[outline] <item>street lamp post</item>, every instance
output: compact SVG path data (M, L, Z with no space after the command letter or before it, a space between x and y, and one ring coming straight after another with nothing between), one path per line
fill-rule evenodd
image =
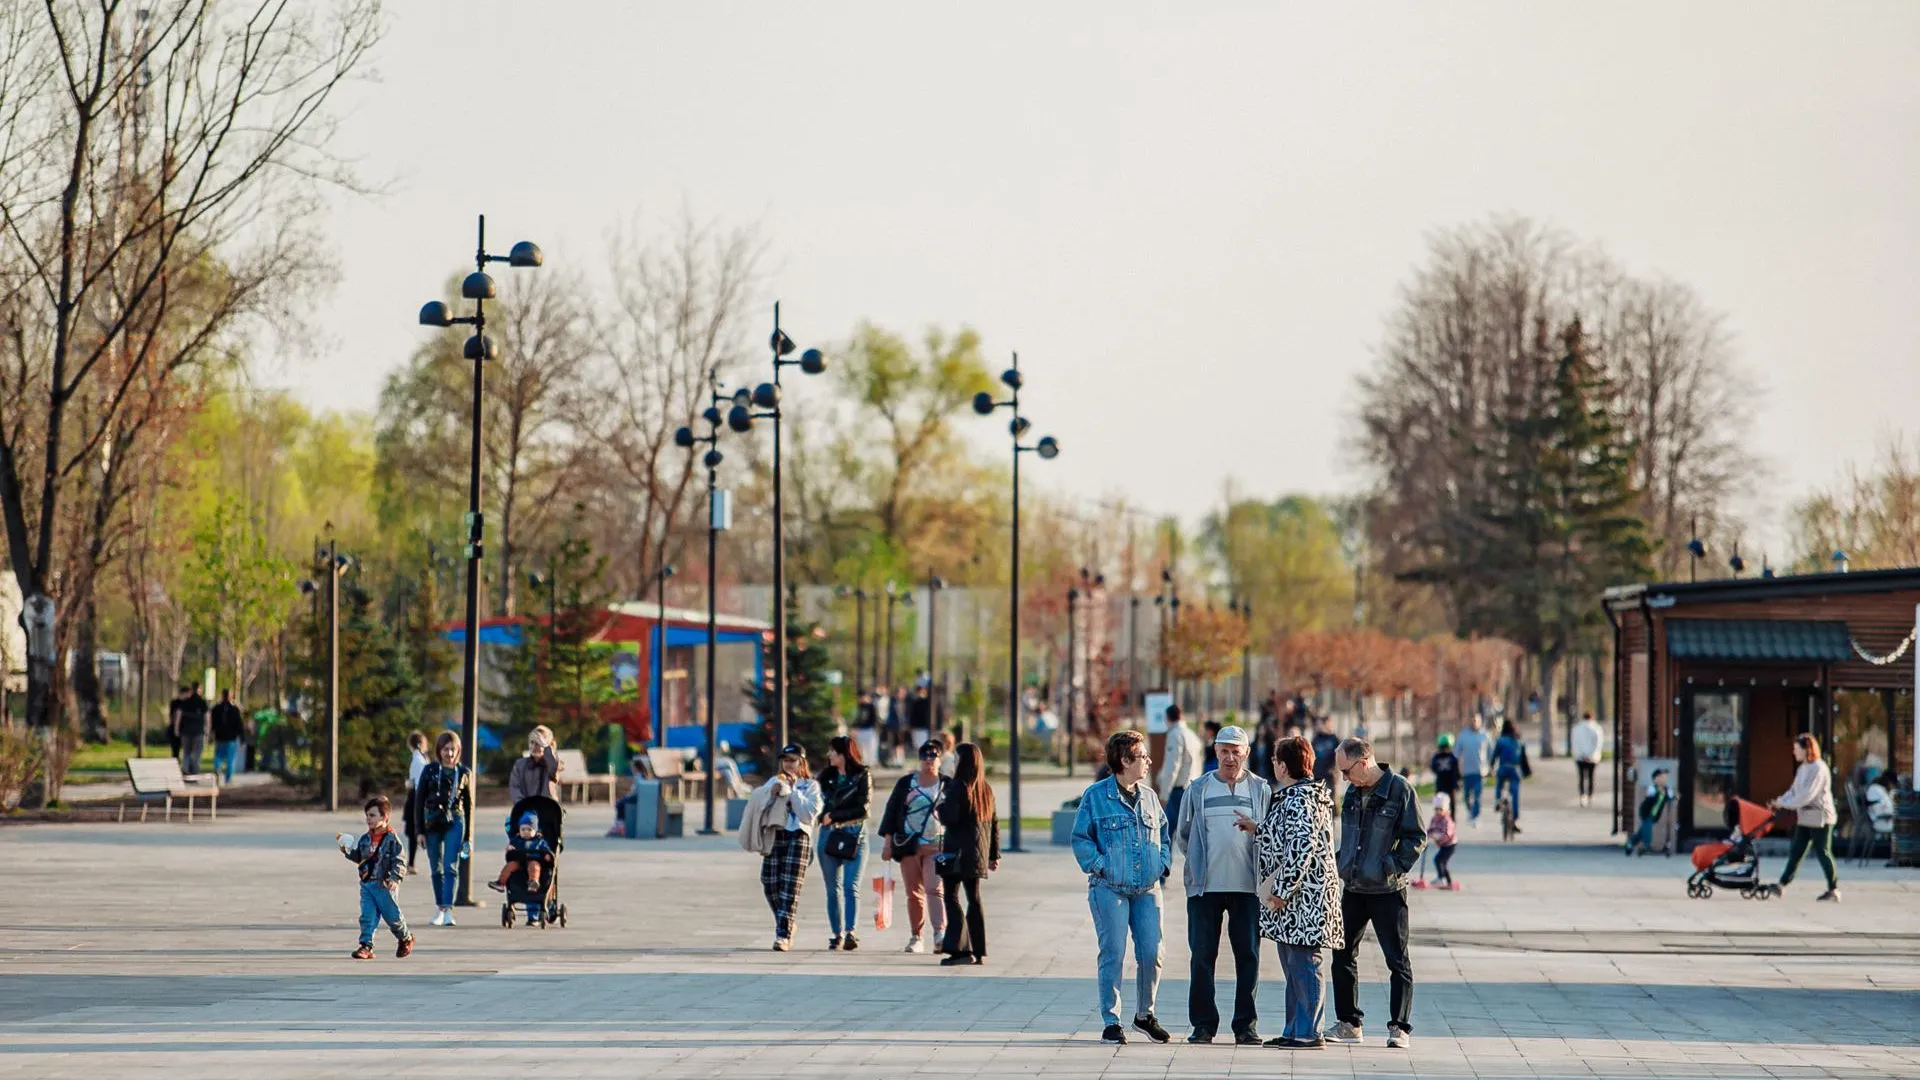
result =
M667 580L675 575L675 568L669 564L663 564L656 571L657 611L654 660L655 674L651 680L654 700L652 711L655 740L664 745L665 718L664 713L664 690L667 656L667 635L666 592ZM663 555L666 548L663 541Z
M944 579L936 575L930 575L927 584L927 644L926 675L928 682L928 730L930 734L939 727L939 701L937 696L940 684L936 674L937 602L937 593L947 587Z
M1082 595L1080 589L1076 586L1069 588L1067 596L1067 614L1068 628L1065 731L1066 735L1066 770L1069 777L1074 775L1074 740L1075 722L1077 651L1076 647L1078 605ZM1086 576L1083 568L1082 577Z
M538 246L528 241L516 242L505 257L487 253L485 242L485 217L479 216L474 272L462 280L461 298L475 302L472 316L454 317L445 301L430 301L419 310L418 323L441 328L468 324L474 329L463 348L463 357L473 363L473 389L470 424L469 503L466 516L467 538L466 551L467 569L463 649L462 742L465 763L473 775L478 773L478 609L484 530L480 502L484 362L497 356L497 348L485 332L484 302L497 296L495 281L485 272L489 263L504 262L515 268L541 267L545 258ZM460 860L457 904L472 907L470 859ZM473 836L474 814L465 819L464 842L470 846Z
M852 677L852 687L855 694L856 706L863 687L865 675L865 621L867 593L862 587L839 586L836 590L836 594L841 597L853 596L856 601L856 626L854 638L855 653Z
M776 716L776 746L787 746L789 728L787 635L781 435L780 381L783 366L799 366L804 374L814 375L823 372L827 366L824 354L816 348L805 349L798 360L787 359L797 348L780 327L780 303L774 303L774 327L770 340L774 381L757 385L752 394L752 404L768 412L773 430L772 478L773 485L773 618L776 650L774 703ZM736 404L736 414L750 416Z
M302 593L313 595L317 604L320 591L324 588L327 605L327 663L328 675L325 694L328 736L327 743L327 771L324 789L327 812L337 812L339 804L339 755L340 734L339 711L339 650L338 645L339 579L355 562L352 556L338 554L335 540L329 539L324 558L316 559L316 570L325 572L325 583L304 579L297 584Z
M1010 550L1009 623L1009 674L1008 697L1010 742L1009 783L1011 817L1010 851L1021 851L1020 792L1020 740L1021 732L1019 683L1020 677L1020 466L1022 453L1033 452L1048 461L1058 456L1059 444L1052 436L1041 437L1032 447L1020 442L1031 425L1019 412L1019 394L1023 381L1014 352L1011 367L1001 374L1001 382L1010 390L1010 398L996 401L991 392L983 391L975 395L972 406L979 415L990 415L999 408L1009 408L1013 417L1009 424L1012 447L1012 508Z
M725 458L717 448L723 416L722 403L731 403L725 415L725 426L742 435L752 429L754 417L748 403L752 395L743 390L727 396L720 389L717 373L710 374L710 403L701 416L708 426L707 435L697 437L690 427L679 428L674 435L677 445L689 449L703 443L709 447L702 460L707 472L709 515L707 534L707 623L705 673L705 708L706 746L703 835L716 835L717 727L717 535L731 527L731 492L717 487L717 469Z

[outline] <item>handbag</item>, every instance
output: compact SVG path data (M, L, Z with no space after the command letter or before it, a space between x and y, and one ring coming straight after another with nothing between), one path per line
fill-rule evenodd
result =
M1519 767L1522 778L1530 778L1532 770L1526 747L1523 743L1520 748L1520 754Z
M891 869L884 875L877 875L871 880L875 893L874 922L876 930L886 930L891 927L893 916L893 899L895 884Z
M859 851L860 829L856 827L836 827L828 830L820 850L824 856L840 860L850 860L856 857Z

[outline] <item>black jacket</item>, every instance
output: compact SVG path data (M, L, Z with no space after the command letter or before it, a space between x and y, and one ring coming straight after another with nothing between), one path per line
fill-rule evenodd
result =
M944 829L941 852L953 855L952 869L945 872L945 876L959 879L986 878L991 864L998 861L1000 853L998 813L984 829L977 819L966 791L949 780L944 799L937 812Z
M863 766L857 766L847 773L828 765L817 777L823 796L822 822L865 825L869 814L872 780L870 771Z
M1379 894L1402 891L1425 843L1425 831L1419 815L1413 786L1383 762L1376 763L1382 771L1381 779L1369 789L1348 783L1342 802L1338 874L1348 892Z
M423 770L417 786L421 827L428 833L443 832L450 828L455 817L465 819L471 815L473 798L471 774L463 763L449 768L436 761L428 764Z
M906 826L905 818L907 801L917 776L916 772L901 777L894 786L885 805L878 828L879 835L883 838L897 838ZM936 786L943 790L947 778L941 777Z
M230 702L222 701L214 706L211 712L212 733L216 742L226 742L240 740L244 735L244 718L239 708Z
M182 737L203 736L207 735L208 705L205 699L196 692L185 699L179 704L178 723L179 732Z
M1321 732L1313 735L1310 743L1315 754L1314 778L1324 783L1328 783L1333 779L1334 755L1341 741L1337 735L1329 732Z

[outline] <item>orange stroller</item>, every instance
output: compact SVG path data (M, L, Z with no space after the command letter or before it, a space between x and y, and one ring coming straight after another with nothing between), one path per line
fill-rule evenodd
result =
M1770 831L1776 820L1776 814L1767 807L1737 797L1733 801L1739 820L1727 841L1699 845L1694 848L1691 856L1695 871L1687 880L1688 897L1700 899L1711 897L1715 887L1738 890L1743 898L1765 900L1779 894L1779 886L1759 883L1760 862L1754 843Z

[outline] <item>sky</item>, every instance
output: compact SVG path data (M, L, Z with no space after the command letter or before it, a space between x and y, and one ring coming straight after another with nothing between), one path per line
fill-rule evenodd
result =
M770 4L410 0L391 4L374 80L351 88L336 146L381 193L337 198L325 223L341 273L316 310L326 332L313 350L265 375L322 408L371 409L383 379L423 338L414 314L471 255L475 214L485 212L497 247L534 238L554 265L604 275L609 234L634 218L664 225L681 213L759 228L770 246L762 309L781 299L786 328L803 346L844 340L861 319L914 335L927 325L976 327L996 365L1019 350L1028 416L1064 453L1027 474L1047 489L1198 519L1233 485L1247 495L1344 492L1364 483L1351 448L1357 377L1372 364L1384 321L1434 230L1503 213L1531 217L1601 244L1629 271L1684 281L1725 317L1742 373L1760 391L1750 441L1757 496L1748 513L1760 536L1783 536L1784 507L1909 428L1905 406L1920 399L1920 335L1910 323L1920 285L1920 3L1181 3ZM984 446L1004 447L1001 425L973 420Z

